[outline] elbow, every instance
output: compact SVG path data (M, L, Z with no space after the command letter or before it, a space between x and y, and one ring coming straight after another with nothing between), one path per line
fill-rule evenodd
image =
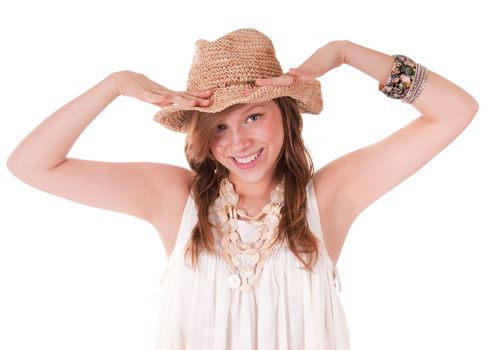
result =
M472 117L474 117L477 113L479 109L479 105L477 101L473 98L472 97L472 102L471 106L472 110Z
M464 105L464 110L460 113L465 116L465 119L468 125L472 120L473 120L478 111L479 107L479 105L477 101L471 96L470 95L468 100Z
M18 150L19 146L16 147L16 148L12 150L5 163L5 165L9 171L15 175L19 166L20 161L19 160L19 154Z
M12 154L7 160L5 164L8 170L17 178L21 180L22 178L19 171L15 161L13 158Z
M23 182L28 182L29 176L29 175L35 173L27 167L22 165L22 162L12 153L8 158L5 164L8 170L18 179Z
M15 175L18 171L22 162L20 159L21 159L20 155L18 151L18 147L11 152L11 153L7 159L5 164L9 171Z
M478 105L478 101L477 101L472 97L471 96L471 100L468 104L468 122L470 123L476 115L477 112L478 114L478 109L481 107Z
M468 114L471 116L471 120L477 113L479 108L479 105L475 98L471 96L469 96L469 100L467 103Z
M24 167L16 162L16 161L9 158L6 162L6 167L16 179L22 182L31 186L36 187L35 185L37 177L36 173L32 170Z
M6 161L5 166L6 164L7 169L12 173L14 174L15 173L14 168L14 162L12 158L13 158L11 154Z

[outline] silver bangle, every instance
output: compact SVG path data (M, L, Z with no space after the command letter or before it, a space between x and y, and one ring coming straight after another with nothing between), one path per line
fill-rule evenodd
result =
M428 74L426 67L425 67L420 64L416 64L416 72L415 77L410 88L408 92L402 101L403 102L411 104L419 97L425 87Z

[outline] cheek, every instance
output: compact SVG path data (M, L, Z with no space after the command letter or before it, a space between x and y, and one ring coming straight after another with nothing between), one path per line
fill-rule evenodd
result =
M215 135L217 134L213 135L210 141L210 149L213 150L217 150L218 152L225 146L223 146L225 142L223 140L223 136L221 135Z
M223 150L222 143L218 142L217 140L213 140L210 144L210 150L213 156L216 161L221 162L223 161L223 156L222 158Z
M267 130L267 134L266 137L270 140L277 144L280 149L283 144L284 138L283 124L279 123L274 123L271 128Z

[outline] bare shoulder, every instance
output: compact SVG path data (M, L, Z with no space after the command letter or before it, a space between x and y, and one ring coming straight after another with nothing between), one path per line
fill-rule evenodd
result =
M317 171L314 176L313 180L317 203L319 208L320 214L322 214L322 220L330 217L331 216L340 216L342 220L346 219L353 220L355 216L354 212L350 210L340 202L340 191L339 191L341 183L339 180L340 172L338 168L340 165L332 162Z
M190 192L190 184L193 174L191 170L181 167L168 164L156 163L148 163L150 175L150 184L153 189L153 193L148 204L146 204L147 207L154 206L148 211L152 214L148 216L147 221L154 226L158 233L164 248L166 255L170 256L174 247L179 229L183 212Z
M315 194L319 212L325 245L331 259L336 265L342 249L348 232L357 215L340 201L339 194L339 190L338 171L333 168L337 166L335 163L333 166L329 165L322 168L316 172L313 178Z
M167 164L156 164L153 173L153 180L156 193L156 197L155 201L156 205L152 215L149 220L152 225L158 230L161 236L169 236L177 231L185 205L190 192L189 184L193 175L190 170L180 167Z

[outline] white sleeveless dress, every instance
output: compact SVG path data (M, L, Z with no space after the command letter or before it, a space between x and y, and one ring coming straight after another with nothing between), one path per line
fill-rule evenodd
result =
M161 281L159 289L159 306L154 341L154 350L321 350L350 350L349 334L344 311L338 295L335 282L339 285L338 272L325 249L313 184L312 180L307 187L307 218L310 229L320 240L320 252L318 261L312 273L301 268L301 263L285 245L276 246L266 260L259 280L253 291L245 292L229 288L228 278L231 274L226 261L220 256L204 254L199 255L199 264L196 272L183 257L184 248L197 219L197 213L193 198L189 196L184 210L176 243ZM243 241L248 241L255 228L252 224L239 219L238 230Z

